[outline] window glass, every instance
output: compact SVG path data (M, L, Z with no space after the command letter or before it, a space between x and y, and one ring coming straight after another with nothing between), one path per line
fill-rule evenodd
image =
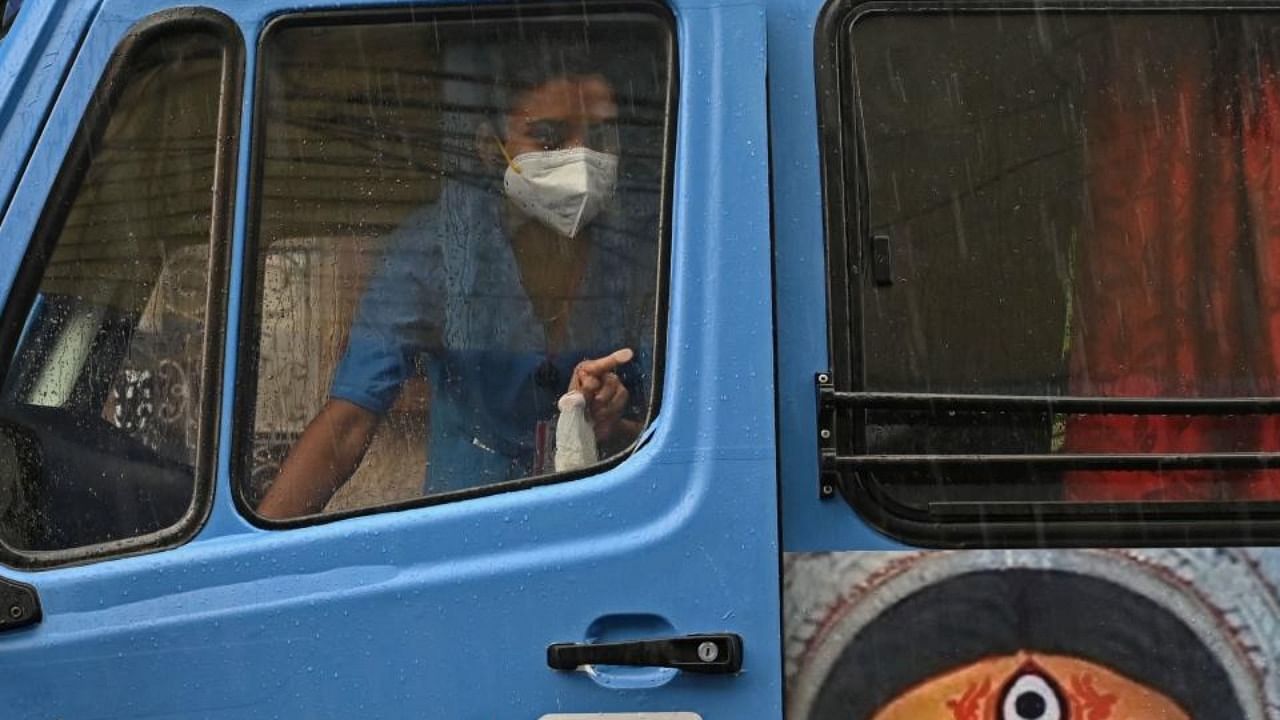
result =
M179 523L189 513L196 495L202 413L208 401L205 342L211 300L210 254L225 40L211 31L152 32L130 47L95 100L83 135L51 201L23 272L38 274L29 315L14 324L22 328L0 395L0 541L15 551L58 551L151 534Z
M474 490L591 466L632 446L650 415L655 389L656 305L670 87L671 43L665 21L653 13L513 17L471 12L286 19L269 28L263 40L258 185L256 316L256 391L241 404L251 416L240 489L245 505L268 518L286 518Z
M848 27L847 117L858 117L862 158L851 167L850 185L865 188L865 203L850 203L859 228L850 240L869 260L859 297L864 353L861 391L1100 398L1239 398L1276 396L1280 379L1280 158L1280 20L1266 13L1070 12L867 15ZM1275 452L1280 449L1280 419L1266 414L1067 413L1044 408L961 413L941 405L906 411L872 410L866 415L865 452L872 454L1062 454ZM1082 470L1027 462L1017 466L954 468L937 465L918 473L881 473L909 503L1001 499L1108 501L1280 499L1280 476L1252 469Z
M22 4L22 0L0 0L0 40L6 35L13 23Z

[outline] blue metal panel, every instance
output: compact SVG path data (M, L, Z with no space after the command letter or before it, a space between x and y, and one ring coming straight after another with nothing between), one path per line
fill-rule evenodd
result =
M0 637L6 717L536 717L545 712L692 710L708 718L780 718L781 688L776 474L764 68L764 13L760 3L675 2L682 73L676 163L669 332L662 411L648 444L622 465L597 477L432 507L374 515L295 530L268 532L238 518L229 493L231 405L223 406L217 501L209 526L195 541L166 552L38 573L4 572L39 587L46 619L35 628ZM545 649L550 642L581 641L600 617L650 615L679 633L734 631L746 640L745 671L737 677L663 676L650 688L611 687L582 673L556 673L546 668ZM167 3L109 1L93 27L0 231L6 238L28 238L70 135L112 47L133 22ZM256 36L273 2L216 2L245 29L249 72L255 67ZM234 268L243 268L247 145L242 143ZM23 242L0 248L5 290ZM224 381L235 388L237 369L229 363ZM232 295L232 318L239 311L239 286Z
M36 141L29 162L24 158L0 159L0 188L15 187L13 197L0 223L0 297L7 298L17 269L44 205L48 190L55 178L108 57L130 23L118 17L99 17L83 40L78 54L47 44L37 46L51 54L50 65L38 73L39 79L54 83L65 74L67 80L42 126L39 119L45 114L35 90L19 82L6 92L6 98L21 96L24 109L30 96L31 115L16 109L13 121L5 122L4 139L6 149L11 138L19 150L24 147L21 141L27 134ZM76 33L67 32L55 35L54 40L69 43L76 41ZM67 13L85 22L89 13ZM22 28L31 29L42 15L38 15ZM25 77L35 81L36 75L14 75L15 81ZM23 13L43 6L23 7ZM7 62L18 59L7 55L1 59ZM35 53L37 44L29 47ZM50 96L56 88L50 88Z
M248 221L250 164L252 143L253 111L255 101L252 78L256 77L258 56L256 39L261 33L267 18L257 13L236 14L227 8L220 8L237 20L245 40L245 81L240 122L241 134L239 140L232 243L229 274L228 306L223 365L223 387L227 389L221 398L219 438L216 466L214 506L201 533L202 538L253 531L252 527L241 515L235 505L231 479L233 425L235 421L235 389L238 370L239 351L237 340L241 334L242 297L246 291L243 283L246 264L246 225Z
M0 219L4 216L17 180L63 79L70 60L75 54L97 6L96 2L68 4L49 0L31 0L25 2L9 33L0 44L0 149Z
M815 28L822 0L772 0L768 22L770 112L772 140L777 332L779 454L785 461L780 465L783 547L789 552L847 549L882 549L900 546L866 526L840 497L820 500L818 493L815 374L830 369L827 345L827 311L825 255L815 76Z

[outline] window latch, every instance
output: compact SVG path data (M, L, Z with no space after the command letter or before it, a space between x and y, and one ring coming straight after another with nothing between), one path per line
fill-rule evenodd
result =
M887 235L873 235L871 239L871 261L872 279L876 286L887 287L894 284L893 271L893 251L891 237Z
M687 672L705 674L734 674L741 670L743 658L743 643L739 634L695 634L679 637L595 644L576 644L562 643L550 645L547 650L548 667L558 670L572 670L589 665L636 666L674 668Z

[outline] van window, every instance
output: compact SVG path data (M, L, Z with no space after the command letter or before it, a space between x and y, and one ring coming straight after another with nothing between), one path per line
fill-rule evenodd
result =
M155 21L129 39L108 68L49 199L12 297L30 299L5 316L9 357L0 398L0 540L18 563L47 564L163 543L190 531L209 495L210 410L214 407L214 350L209 331L224 300L224 279L216 272L227 216L229 158L219 140L232 120L235 97L228 97L236 58L227 24L209 16L186 14L180 22Z
M13 23L22 4L22 0L0 0L0 40L6 35Z
M471 495L526 485L615 458L634 443L654 410L658 327L658 288L671 114L671 35L663 15L646 11L558 15L471 8L464 13L372 13L284 17L263 34L256 161L260 171L252 229L257 275L246 367L258 373L241 398L244 466L237 482L246 510L274 519ZM568 432L557 403L575 386L584 401L585 431Z
M839 153L843 161L831 224L836 294L834 360L842 413L843 466L892 513L922 523L1028 521L1028 533L1038 521L1125 517L1125 513L1241 512L1239 504L1280 501L1280 472L1269 470L1280 447L1280 373L1280 194L1273 179L1280 166L1273 139L1280 137L1280 17L1262 12L1107 12L893 13L850 15L840 30L839 93Z

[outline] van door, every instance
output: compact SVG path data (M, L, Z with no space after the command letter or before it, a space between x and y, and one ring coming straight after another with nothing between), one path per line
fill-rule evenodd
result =
M6 565L0 591L19 610L0 636L6 712L15 717L603 717L696 718L781 717L781 701L763 23L760 7L699 2L456 6L221 2L199 7L106 0L94 12L0 221L5 372L0 398L0 540ZM322 419L332 405L374 417L376 427L340 488L309 482L333 467L302 474L310 503L302 512L267 513L267 497L300 457L304 435L319 427L331 447L355 435ZM43 58L68 39L40 32L43 3L28 0L2 43ZM553 405L571 387L584 394L590 437L561 427ZM509 187L522 183L582 200L570 215ZM598 447L570 466L556 460L574 439ZM404 359L390 391L383 360ZM4 134L31 116L9 111Z
M776 236L787 717L805 719L1273 718L1279 706L1276 549L1278 519L1275 349L1277 345L1275 134L1280 124L1280 16L1268 7L1110 2L1067 5L779 0L768 21Z

